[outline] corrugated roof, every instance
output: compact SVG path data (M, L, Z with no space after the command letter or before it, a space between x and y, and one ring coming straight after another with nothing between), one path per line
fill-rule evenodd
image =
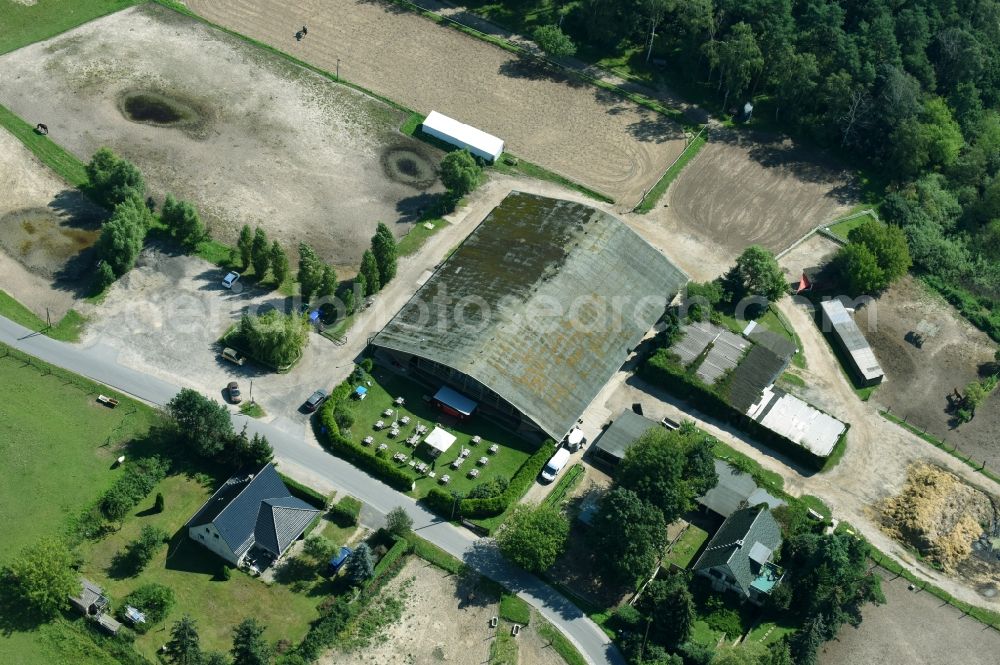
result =
M652 428L656 427L657 423L626 408L597 439L595 443L596 448L620 460L635 441Z
M884 375L883 371L873 351L864 335L839 298L821 302L820 305L827 323L832 327L832 331L837 337L850 357L856 371L867 381L875 381Z
M664 311L667 304L687 280L686 275L617 218L581 204L513 191L470 235L373 340L374 345L426 358L469 375L513 405L555 440L561 439Z
M763 391L758 402L751 406L745 413L768 429L800 445L819 457L826 457L831 453L836 443L846 429L846 425L837 419L817 409L808 403L779 389L772 387Z
M777 550L781 543L781 534L780 527L769 511L765 509L758 511L754 508L750 507L735 512L729 516L712 538L694 566L693 570L699 570L719 567L726 568L746 595L756 575L751 565L750 553L758 542L773 552Z
M188 523L188 527L213 524L232 551L239 557L257 542L279 556L285 548L320 511L301 500L292 496L271 463L255 474L242 472L233 476L220 488ZM288 534L297 529L296 533L289 538Z
M773 383L784 370L790 360L786 357L782 357L776 354L765 346L755 344L732 373L729 385L728 398L728 403L742 413L746 413L753 405L759 401L762 391Z

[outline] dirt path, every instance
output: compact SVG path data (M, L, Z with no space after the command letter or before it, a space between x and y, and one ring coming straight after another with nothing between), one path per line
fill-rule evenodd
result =
M627 209L634 205L684 147L680 128L660 114L639 107L614 94L522 63L507 51L432 22L392 4L351 0L272 0L253 2L246 0L187 0L186 4L201 16L275 47L335 74L338 69L344 78L425 114L435 109L505 139L509 151L615 198ZM309 29L307 37L297 42L293 34L305 23Z

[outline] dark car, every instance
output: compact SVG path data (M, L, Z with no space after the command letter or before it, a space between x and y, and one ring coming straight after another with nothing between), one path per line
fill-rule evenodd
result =
M240 403L242 400L241 393L237 382L233 381L228 384L227 389L228 395L231 402L235 404Z
M317 390L307 399L303 406L304 410L307 412L313 412L327 399L327 393L323 390Z

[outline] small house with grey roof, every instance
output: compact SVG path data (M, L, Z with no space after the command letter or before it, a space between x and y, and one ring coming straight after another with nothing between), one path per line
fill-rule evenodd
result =
M716 591L730 590L756 604L760 604L784 576L782 569L771 561L782 542L780 527L769 510L762 507L751 507L735 511L726 520L712 538L693 567L694 572L711 580Z
M444 385L475 403L461 409L438 398L462 417L473 410L530 439L560 441L662 315L688 277L617 217L579 203L512 191L433 274L372 341L375 361L426 384L432 393Z
M239 472L225 482L187 524L189 537L235 566L239 566L251 550L258 550L267 558L275 560L281 557L292 543L301 536L310 523L321 511L291 494L271 463L256 472Z

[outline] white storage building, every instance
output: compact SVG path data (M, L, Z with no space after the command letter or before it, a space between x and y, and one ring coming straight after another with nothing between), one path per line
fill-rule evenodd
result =
M504 150L504 143L501 139L432 110L424 121L421 129L427 134L453 145L466 149L472 154L487 160L494 161L498 159Z
M884 373L873 351L862 332L839 298L819 303L823 313L824 331L831 331L838 344L846 353L852 365L852 369L865 386L880 383L883 379Z

